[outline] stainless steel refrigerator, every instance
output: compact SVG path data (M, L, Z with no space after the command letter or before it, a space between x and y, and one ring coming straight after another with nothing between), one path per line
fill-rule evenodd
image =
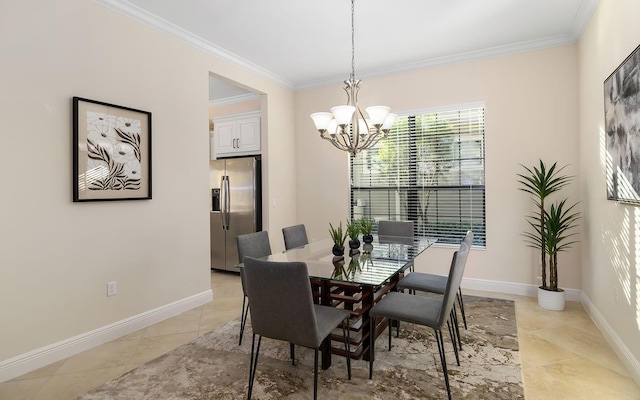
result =
M238 257L236 239L237 235L261 231L261 184L260 179L261 173L259 156L216 160L210 162L211 203L210 222L211 252L211 268L230 271L237 271Z

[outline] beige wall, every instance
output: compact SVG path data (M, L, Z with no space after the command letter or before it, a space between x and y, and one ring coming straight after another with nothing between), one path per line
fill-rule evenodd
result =
M482 101L486 102L486 190L487 250L472 250L465 275L467 279L498 281L506 284L539 285L537 254L523 243L521 232L526 229L523 215L531 211L528 197L517 189L516 174L521 171L519 164L534 165L540 157L549 162L557 160L562 164L569 164L567 171L572 174L578 174L577 97L577 46L571 45L537 51L377 78L364 79L360 95L363 108L369 105L384 104L399 112ZM339 86L297 92L296 126L297 152L305 156L297 158L298 180L298 221L307 224L310 237L318 239L327 237L328 223L348 218L348 161L346 155L320 139L309 117L310 112L328 110L332 105L344 103L347 99ZM560 256L560 283L562 287L580 289L580 244L575 249ZM453 248L435 248L420 257L416 265L417 269L445 273L448 269ZM578 182L564 193L574 201L578 200Z
M637 380L640 373L640 208L606 200L604 117L603 82L640 43L640 26L637 19L640 14L640 2L629 0L602 0L580 41L579 78L580 105L579 124L581 195L585 216L582 226L584 244L582 248L583 269L582 289L591 306L605 323L600 325L617 335L619 351L625 361L635 369ZM619 293L617 303L615 297L616 289Z
M209 106L209 114L210 118L214 118L249 112L261 110L261 100L257 99L255 100L247 101L235 103L226 104L217 106Z
M267 227L273 232L295 219L293 136L293 92L229 64L92 1L75 0L23 1L0 4L1 63L0 120L3 154L0 158L0 176L3 186L0 207L0 362L12 358L210 290L209 249L209 180L208 82L210 72L244 84L263 95L265 180L269 182L265 198L277 192L277 206L266 210ZM73 203L71 175L72 150L71 99L74 95L153 112L153 200L143 201ZM118 282L118 295L106 298L106 282L114 280Z

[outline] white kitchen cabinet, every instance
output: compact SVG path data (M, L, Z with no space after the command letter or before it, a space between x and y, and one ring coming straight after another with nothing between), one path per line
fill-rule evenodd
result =
M260 136L260 112L252 112L213 119L214 125L214 129L211 139L211 158L216 159L222 157L259 154L261 149Z

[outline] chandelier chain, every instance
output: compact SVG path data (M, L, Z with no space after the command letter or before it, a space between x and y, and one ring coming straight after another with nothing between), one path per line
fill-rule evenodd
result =
M354 80L355 78L355 39L354 18L354 4L355 0L351 0L351 33L352 57L351 62L352 66L351 79Z

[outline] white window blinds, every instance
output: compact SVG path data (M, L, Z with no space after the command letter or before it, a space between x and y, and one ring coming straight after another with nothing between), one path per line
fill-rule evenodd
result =
M398 117L388 137L372 148L351 159L351 218L359 218L365 215L375 220L414 220L415 235L437 237L440 243L459 244L467 230L474 231L474 245L485 247L486 240L484 158L484 105Z

